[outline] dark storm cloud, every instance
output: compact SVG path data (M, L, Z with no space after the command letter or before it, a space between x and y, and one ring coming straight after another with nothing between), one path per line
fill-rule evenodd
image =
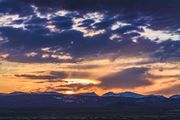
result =
M64 8L64 9L80 11L80 12L99 11L107 11L114 14L123 12L122 13L126 14L126 20L130 20L138 16L139 13L142 13L148 16L154 16L156 20L151 21L151 24L154 24L153 27L154 28L158 29L163 27L164 28L169 28L176 29L180 27L179 24L173 24L177 22L179 18L179 7L180 1L176 0L168 1L170 0L157 0L159 1L153 0L146 0L148 1L140 0L133 1L131 0L110 0L112 1L106 0L95 0L97 1L88 0L84 1L84 0L69 1L65 0L58 1L48 0L41 2L41 0L39 1L33 0L35 1L23 1L26 3L33 3L37 5L37 6L46 7ZM171 18L177 18L175 19L169 19ZM144 20L143 24L145 22Z
M33 80L44 80L41 82L59 82L64 81L61 79L74 78L87 78L91 76L91 74L87 72L71 72L55 71L50 71L49 74L39 75L25 74L21 74L23 75L19 74L15 75L17 77L25 78Z
M56 17L52 19L54 21L52 25L54 25L61 29L66 30L67 28L67 30L72 28L73 22L72 24L72 19L68 17Z
M162 61L163 60L168 59L166 58L177 60L175 59L180 58L180 41L172 41L168 40L170 41L166 41L160 44L159 46L163 47L163 49L155 54L154 55L155 57L160 56L161 56Z
M102 78L99 79L103 82L100 85L101 87L105 89L116 88L121 88L132 89L137 87L144 86L152 85L153 83L147 79L147 75L146 75L148 70L150 69L147 68L129 68L124 70L120 72L119 72L106 76Z
M52 71L51 70L50 74L56 76L62 76L63 74L67 76L64 76L64 78L87 78L91 76L92 75L88 72L74 72L76 71L70 72L72 71L66 72Z
M10 49L9 51L10 55L9 60L13 61L26 62L57 62L60 60L50 58L42 59L40 55L43 55L42 54L40 50L39 53L41 54L36 56L37 57L32 57L30 58L22 55L28 52L36 50L43 47L53 47L58 45L58 46L63 48L65 53L69 53L73 56L75 57L88 56L99 54L109 53L116 52L118 53L119 49L122 52L118 54L121 55L130 55L137 54L141 51L147 52L151 52L152 50L156 49L156 44L155 46L152 42L145 40L141 40L137 45L132 42L132 41L127 39L122 42L118 43L116 41L112 41L108 39L107 39L106 35L92 37L93 41L89 38L83 38L81 33L77 31L72 31L64 32L60 34L55 34L52 36L39 35L39 32L35 32L31 33L25 31L21 32L21 36L18 37L19 33L18 30L12 30L11 28L10 33L6 34L11 36L8 38L12 40L7 43L8 44L4 44L3 48L9 48L13 49L11 54ZM74 45L70 45L71 41L74 41ZM18 51L14 51L17 49L21 50L20 52ZM144 47L146 43L148 47ZM68 48L66 47L71 46Z
M53 71L48 74L40 75L25 74L21 74L23 75L19 74L15 75L17 77L24 78L32 80L43 80L41 82L37 82L37 83L52 82L63 82L63 80L61 79L67 78L68 74L65 72L55 72Z
M153 94L151 93L156 94L162 94L166 95L179 94L180 92L180 85L178 84L176 85L170 86L170 87L158 90L150 92L147 93L150 93Z
M65 32L58 34L59 33L55 33L52 35L46 35L50 32L48 30L41 27L37 28L37 30L32 32L20 30L21 29L3 28L0 29L4 35L8 36L9 42L5 44L2 47L14 48L15 49L24 47L24 51L25 50L35 49L45 47L50 47L59 45L59 47L66 47L71 44L69 43L72 41L77 40L77 43L80 43L85 38L83 38L81 33L77 31L72 30L70 31Z
M180 12L179 8L180 2L179 0L174 0L170 1L166 0L151 1L137 0L135 3L130 0L99 0L95 1L89 0L74 0L70 1L64 0L33 0L29 1L25 0L8 0L8 1L0 3L0 9L2 16L18 14L19 18L11 23L11 25L7 26L0 27L1 36L7 37L8 41L4 44L0 45L0 51L7 52L10 56L8 57L8 61L27 62L76 62L78 57L97 56L101 54L112 53L116 54L116 56L135 56L141 54L152 53L152 57L156 57L164 60L165 59L174 57L174 59L179 58L179 41L165 41L161 43L157 43L149 38L140 37L140 32L144 31L142 26L150 28L154 30L166 30L178 33L180 17L179 16ZM40 49L43 47L62 48L64 53L69 53L75 59L67 61L65 61L52 58L41 59L42 52ZM104 29L104 33L93 36L85 36L82 30L73 29L73 20L79 18L83 19L79 27L84 28L90 31L95 31ZM83 17L88 13L92 13L97 12L104 15L102 19L98 22L94 21L98 19L86 18ZM127 24L120 27L115 30L110 29L115 22L120 21ZM35 50L38 52L38 55L30 58L24 55L24 54ZM55 13L60 10L67 10L67 15L58 16ZM117 34L121 36L119 41L109 39L113 34ZM26 31L22 28L15 28L12 25L21 25L25 25ZM59 32L53 32L51 31L53 27L57 28ZM133 38L137 39L138 43L132 42ZM164 47L161 52L157 52L160 47ZM51 28L47 28L49 24ZM95 17L99 17L99 14ZM94 15L90 15L91 18ZM29 18L22 18L27 17Z
M153 80L166 78L167 79L168 78L172 78L179 79L180 78L180 74L172 75L154 75L148 74L148 76L147 74L148 78L153 79ZM176 81L175 79L174 81ZM161 70L160 69L160 71L161 71ZM165 84L165 83L164 82L164 84Z
M21 77L26 78L33 79L37 80L35 79L45 80L58 79L62 79L67 77L67 74L63 72L60 73L60 72L57 74L52 73L49 75L31 75L27 74L19 75L14 75L17 77Z

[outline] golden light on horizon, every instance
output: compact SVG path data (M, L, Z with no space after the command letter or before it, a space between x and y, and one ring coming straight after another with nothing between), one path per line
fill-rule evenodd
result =
M23 63L13 62L2 60L0 66L0 85L1 83L0 92L3 93L7 93L17 91L27 92L46 91L48 87L54 88L57 92L61 92L66 93L65 91L57 91L65 86L72 91L70 93L68 89L67 93L72 94L80 93L85 92L95 92L100 95L110 91L114 92L133 91L138 93L145 94L152 91L157 91L163 89L179 84L178 78L180 69L179 68L179 62L160 63L158 62L143 64L138 64L144 61L149 61L149 58L143 56L138 58L134 57L130 57L118 58L113 61L110 60L104 56L97 58L90 58L80 62L74 63L60 63L62 64L56 63ZM101 85L104 81L100 79L105 76L110 76L116 73L120 73L127 69L136 68L144 68L142 67L149 68L148 74L153 77L148 79L154 83L152 85L146 86L142 86L131 89L132 88L115 88L103 89ZM67 75L64 79L57 75L59 74L51 74L52 71L59 73L63 73ZM11 85L16 86L11 88ZM54 79L47 79L52 77ZM115 81L111 78L112 82ZM127 62L126 59L130 59Z
M72 78L70 79L64 79L65 82L67 82L67 84L81 84L85 85L90 84L100 84L101 82L96 80L86 79Z
M75 93L72 91L67 91L64 93L70 95L73 94Z

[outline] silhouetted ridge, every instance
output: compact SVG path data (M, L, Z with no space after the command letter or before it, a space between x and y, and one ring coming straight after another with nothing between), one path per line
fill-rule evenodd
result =
M157 95L143 95L131 92L114 93L112 92L105 93L104 95L100 96L93 92L89 93L82 93L69 95L53 92L37 92L31 93L17 92L12 92L14 93L6 94L0 94L0 108L33 108L31 107L35 108L42 107L40 108L48 107L69 108L82 108L80 107L86 108L84 107L93 108L106 108L106 107L114 109L124 108L125 109L145 109L144 107L156 109L180 109L180 96L178 95L171 96L170 98L167 98L163 96Z
M109 97L122 97L135 98L142 98L146 96L143 95L131 92L127 92L117 93L109 92L107 93L106 93L102 96Z
M98 96L95 92L91 92L89 93L81 93L75 95L86 96Z

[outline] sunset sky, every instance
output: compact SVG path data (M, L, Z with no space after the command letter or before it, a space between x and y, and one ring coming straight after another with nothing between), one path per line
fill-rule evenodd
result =
M145 94L157 94L169 96L175 94L180 94L180 4L180 0L0 0L0 93L8 93L17 91L26 92L56 92L68 94L87 92L95 92L100 95L106 92L119 92L130 91Z

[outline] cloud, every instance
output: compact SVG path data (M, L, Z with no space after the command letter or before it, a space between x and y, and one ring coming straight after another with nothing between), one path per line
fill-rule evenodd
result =
M46 91L50 91L61 92L72 91L74 89L68 88L64 88L52 87L48 87L47 86Z
M180 40L179 35L180 31L179 16L180 13L179 0L175 0L171 1L167 0L150 1L138 0L133 3L129 0L98 0L94 1L90 0L43 0L43 2L36 0L5 0L0 2L0 45L1 73L8 73L10 74L8 78L3 74L3 79L9 79L12 71L17 79L26 79L31 80L40 79L47 84L56 84L57 80L65 79L69 77L73 82L79 79L83 81L90 80L100 80L101 84L95 86L100 88L109 89L116 88L139 89L143 86L153 86L156 81L152 83L149 79L156 79L159 83L163 79L168 78L168 80L179 77L172 75L153 75L156 73L149 74L150 69L162 69L157 67L161 63L172 64L177 67L180 59ZM35 69L47 71L43 73L34 73ZM143 59L138 61L140 57L145 58L147 56L148 60ZM33 65L30 67L25 67L24 65ZM77 84L78 88L83 87L83 86ZM131 62L131 59L139 62ZM125 58L122 61L118 58ZM166 68L163 64L162 68ZM20 67L14 67L15 65Z
M168 87L166 87L166 88L153 91L147 93L156 94L161 94L168 95L179 94L180 92L180 84L178 84Z
M42 80L55 81L53 80L62 81L60 80L67 77L67 74L64 72L57 72L59 73L54 72L50 72L50 74L48 75L33 75L27 74L19 75L15 75L16 77L20 77L27 78L33 80L31 79L38 80Z
M142 36L154 41L159 42L161 42L169 40L176 41L180 41L180 35L177 33L169 31L158 30L154 30L144 27L143 29L144 31L140 33L141 35Z
M47 74L48 73L41 74L43 75L25 74L16 74L15 77L19 77L28 79L33 80L41 80L49 82L67 81L69 81L67 80L72 81L72 83L74 83L79 80L84 79L82 78L86 79L90 78L91 74L87 72L81 72L69 71L65 72L61 71L51 71Z
M138 87L146 86L154 84L150 81L149 81L146 75L148 70L150 69L146 68L129 68L127 69L126 69L122 71L112 74L106 76L101 78L100 79L102 83L101 82L100 86L105 89L120 88L131 89Z
M24 54L28 57L33 57L37 55L37 53L35 52L32 52Z
M171 44L178 46L179 39L178 30L180 26L177 21L179 21L179 17L175 17L179 8L176 6L179 2L178 1L168 2L145 2L141 0L137 3L133 3L133 8L128 1L122 1L114 0L110 2L106 0L102 2L98 1L94 3L90 0L85 2L81 0L73 1L55 1L47 0L42 3L38 1L24 1L19 4L19 2L13 2L13 1L1 4L3 9L0 20L3 26L0 30L2 31L2 35L7 38L6 42L1 45L0 51L6 51L10 55L8 59L9 61L24 62L38 62L36 63L45 62L73 62L77 60L77 58L81 58L89 56L97 56L100 54L115 53L119 56L135 56L141 54L153 54L152 57L162 57L171 58L172 56L179 57L178 47L173 48L174 52L169 51ZM42 55L40 49L44 47L49 47L58 49L61 48L63 52L64 52L74 58L68 61L60 59L63 58L56 54L43 60L41 57ZM32 57L28 60L28 56L21 56L24 54L33 52L35 48L39 55ZM171 17L167 18L167 14L162 11L157 12L154 10L158 10L159 6L157 3L161 3L161 8L167 11L167 13L171 12ZM177 41L169 41L169 45L162 45L169 39ZM161 53L157 52L162 46L166 46ZM167 6L171 5L175 8L173 9ZM19 6L23 6L27 9L23 9ZM6 7L12 9L7 11ZM17 8L15 8L13 4L17 5ZM158 42L154 39L159 38ZM158 18L160 14L162 18ZM90 8L89 5L93 5ZM12 48L10 52L10 48Z
M61 85L57 86L57 90L62 88L65 87L66 89L66 87L71 89L72 91L77 92L75 91L85 90L89 90L93 88L93 87L97 87L96 86L95 84L82 84L77 83L73 84Z

